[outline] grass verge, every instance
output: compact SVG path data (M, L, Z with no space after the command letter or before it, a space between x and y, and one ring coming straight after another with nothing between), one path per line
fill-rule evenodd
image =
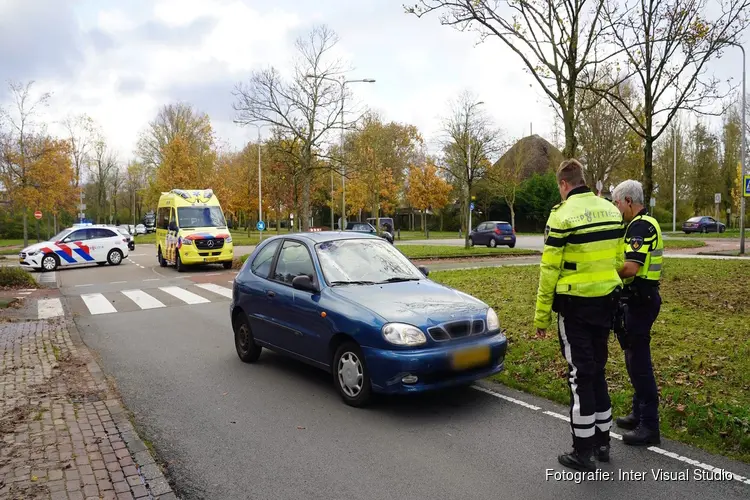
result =
M750 297L750 262L666 258L662 284L663 307L652 332L652 354L660 395L661 429L663 436L750 463ZM566 365L561 354L555 328L551 328L547 338L536 338L532 325L538 279L538 266L525 266L459 271L435 271L430 278L473 295L485 301L497 311L502 325L508 329L509 349L506 371L495 377L498 382L568 405L569 397L566 382ZM632 392L620 347L612 335L607 375L613 406L613 416L628 414Z
M500 247L495 248L479 247L475 247L467 249L459 246L439 245L401 245L397 247L405 256L411 259L438 259L461 258L494 257L529 255L540 255L539 251L525 249Z
M23 245L23 239L0 239L0 248L7 247L22 247Z
M37 288L37 284L32 275L23 269L18 267L0 266L0 288Z
M704 247L707 245L705 241L684 239L680 240L676 239L664 239L664 248L668 250L683 249L697 248Z

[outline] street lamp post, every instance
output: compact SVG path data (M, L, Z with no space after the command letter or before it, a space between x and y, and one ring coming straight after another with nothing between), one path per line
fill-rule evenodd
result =
M676 232L676 223L677 201L676 197L677 187L676 175L677 171L677 154L676 131L676 126L673 130L673 169L673 232Z
M742 121L741 127L742 133L742 141L740 158L741 162L741 171L740 182L743 183L745 175L747 175L746 166L746 154L747 150L746 141L746 57L744 46L736 42L728 42L729 45L735 46L741 49L743 57L742 102L742 107L741 111ZM744 192L744 186L740 185L740 254L744 256L745 250L745 212L746 208Z
M259 222L263 220L262 217L262 183L261 160L261 136L260 132L263 127L270 124L257 124L253 123L257 130L258 144L257 146L258 150L258 194L259 198L258 203L258 217ZM263 231L259 231L259 241L263 241L262 240Z
M472 141L471 134L468 129L469 120L469 116L474 106L484 104L484 101L479 101L469 106L467 113L467 135L468 139L467 154L467 175L471 175L472 161L472 156L471 149ZM468 215L467 238L472 230L472 224L471 193L469 183L467 177L468 205Z
M346 223L345 200L345 167L343 159L344 141L344 117L345 87L347 83L375 83L376 79L358 79L346 80L343 75L338 79L322 76L307 74L306 78L317 78L332 81L340 84L341 88L341 117L340 146L341 164L342 186L342 204L341 225L340 230L343 230ZM333 181L332 179L331 222L331 229L333 230L334 223L333 206ZM330 175L333 176L333 171Z

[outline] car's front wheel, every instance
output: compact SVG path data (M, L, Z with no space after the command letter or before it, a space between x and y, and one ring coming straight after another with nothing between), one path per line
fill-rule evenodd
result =
M42 258L41 263L41 267L43 271L51 272L56 270L59 264L58 258L53 254L47 254Z
M367 405L371 399L372 391L369 373L360 347L355 342L345 342L336 351L334 356L333 371L334 382L345 403L354 407L362 407Z
M118 265L122 262L123 256L122 252L118 249L114 249L110 251L108 255L107 260L110 265Z
M240 313L233 322L234 333L236 350L239 358L245 363L249 363L257 361L262 351L262 347L255 343L249 323L244 313Z

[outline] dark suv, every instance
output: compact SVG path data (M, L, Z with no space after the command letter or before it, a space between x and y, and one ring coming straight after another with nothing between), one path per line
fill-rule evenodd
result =
M493 248L499 245L506 245L513 249L516 243L516 235L514 229L509 222L501 221L487 221L478 225L469 235L469 241L472 246L477 245L486 245Z

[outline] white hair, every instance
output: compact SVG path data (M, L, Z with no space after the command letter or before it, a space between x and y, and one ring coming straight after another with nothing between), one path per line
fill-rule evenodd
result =
M614 190L612 194L612 201L622 201L629 197L633 204L637 204L644 205L644 195L641 183L632 179L621 182Z

